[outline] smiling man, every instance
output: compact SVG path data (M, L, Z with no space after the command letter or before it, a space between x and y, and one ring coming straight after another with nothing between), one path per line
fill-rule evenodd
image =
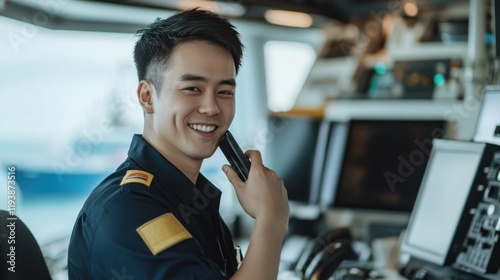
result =
M246 213L256 220L244 260L240 263L228 228L219 215L220 191L199 173L203 160L214 153L222 136L230 126L235 113L236 75L240 66L243 50L237 31L227 20L212 13L195 9L179 13L167 19L158 20L139 32L134 54L139 80L137 95L144 113L144 129L142 135L134 135L127 159L91 193L79 214L72 233L68 256L69 279L276 279L281 247L287 228L289 211L286 191L282 181L275 173L264 166L259 151L246 151L252 163L247 182L241 181L235 171L226 164L222 168L234 187L239 201Z

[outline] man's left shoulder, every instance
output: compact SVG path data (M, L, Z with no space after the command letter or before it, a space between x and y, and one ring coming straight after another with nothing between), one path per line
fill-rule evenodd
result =
M142 185L148 187L150 187L154 177L154 175L146 171L138 169L127 169L125 173L121 180L119 185L123 187L123 186L131 184L135 184Z

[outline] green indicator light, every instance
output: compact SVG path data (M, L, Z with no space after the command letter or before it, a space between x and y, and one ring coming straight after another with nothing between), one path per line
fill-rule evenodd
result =
M381 62L377 62L374 67L374 70L376 74L381 75L385 74L387 70L386 66L385 64Z
M444 85L446 81L444 76L443 75L438 73L437 75L436 73L433 79L435 85L439 87Z

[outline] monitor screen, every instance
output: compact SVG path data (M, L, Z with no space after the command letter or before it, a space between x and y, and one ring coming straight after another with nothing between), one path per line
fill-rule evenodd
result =
M500 85L490 85L485 87L484 94L480 110L479 111L479 116L477 121L474 139L475 142L483 142L495 144L500 146L500 110L497 108L500 108Z
M270 116L268 122L269 136L265 146L264 161L268 167L276 172L283 180L288 193L288 200L306 204L316 204L319 196L318 186L321 173L321 168L325 154L323 150L326 145L326 137L318 136L321 134L327 136L324 131L324 127L321 120L303 117L285 116Z
M412 210L432 147L432 139L443 137L446 122L442 120L353 120L345 127L337 125L337 129L332 129L336 134L331 137L328 160L332 162L336 159L337 163L329 163L325 169L326 179L324 183L322 198L323 204L329 207L340 208L374 210L408 213ZM331 172L338 175L327 175Z
M439 265L443 265L445 261L465 204L471 188L484 148L484 144L479 143L444 140L434 140L434 146L421 186L414 210L411 215L404 241L400 252L408 253L413 257Z

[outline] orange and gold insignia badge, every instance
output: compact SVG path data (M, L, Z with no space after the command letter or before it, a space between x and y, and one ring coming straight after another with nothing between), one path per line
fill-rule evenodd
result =
M129 183L136 183L143 184L149 187L152 181L154 176L151 174L147 172L140 170L128 170L122 180L120 184L120 186L122 186Z
M180 242L187 239L192 238L192 236L186 229L177 219L172 213L166 213L152 220L137 228L137 231L152 253L154 255L155 255Z

